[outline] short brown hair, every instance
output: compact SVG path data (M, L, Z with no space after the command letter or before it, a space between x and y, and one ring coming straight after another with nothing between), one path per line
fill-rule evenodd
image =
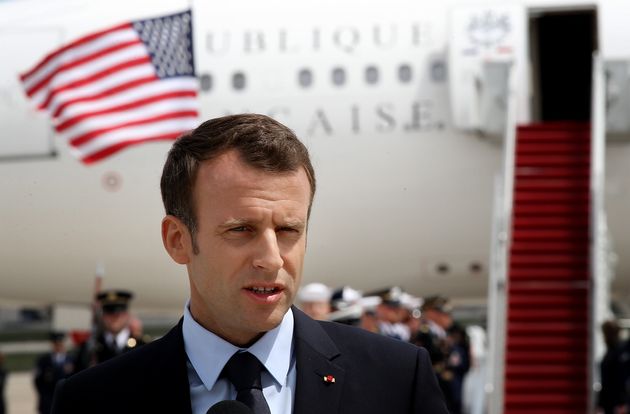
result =
M245 163L255 168L272 173L280 173L296 171L303 166L309 180L311 193L308 211L309 217L316 186L314 171L306 148L289 128L267 116L258 114L238 114L212 119L203 123L195 129L183 135L176 140L169 152L164 166L160 184L162 197L166 213L180 219L188 228L192 236L195 252L197 252L195 237L197 230L197 224L193 196L193 191L199 167L202 162L213 159L230 150L236 150Z

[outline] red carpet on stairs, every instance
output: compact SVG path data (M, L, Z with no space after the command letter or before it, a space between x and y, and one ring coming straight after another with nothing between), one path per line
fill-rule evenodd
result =
M589 287L590 159L590 125L586 123L558 122L518 127L516 142L515 173L511 245L509 268L504 408L505 414L567 414L586 413L588 408Z

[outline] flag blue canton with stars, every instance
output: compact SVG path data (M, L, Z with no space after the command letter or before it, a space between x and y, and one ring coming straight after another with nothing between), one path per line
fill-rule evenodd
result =
M193 52L192 27L192 17L190 11L151 19L133 21L133 27L147 48L158 77L165 78L184 76L195 76Z

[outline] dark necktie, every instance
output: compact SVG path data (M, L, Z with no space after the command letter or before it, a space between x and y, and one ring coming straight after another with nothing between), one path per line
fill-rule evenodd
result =
M270 410L262 392L261 375L262 365L255 356L248 352L238 352L232 356L223 369L223 374L235 387L237 391L237 395L236 400L243 403L253 410L254 414L270 414Z

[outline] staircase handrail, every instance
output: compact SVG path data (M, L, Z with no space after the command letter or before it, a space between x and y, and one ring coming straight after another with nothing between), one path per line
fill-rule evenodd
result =
M595 401L595 394L599 389L600 382L598 364L598 356L603 355L603 342L600 330L601 323L609 316L609 304L610 282L613 276L614 256L611 239L609 235L605 210L605 157L606 135L606 79L603 58L596 51L593 55L592 84L591 131L591 173L590 180L591 202L591 252L591 278L589 336L590 344L589 360L590 408L594 411Z
M506 296L508 279L507 275L508 269L509 252L511 241L511 223L512 219L516 137L517 123L517 107L519 92L518 78L516 72L517 65L512 62L509 73L506 120L505 127L503 151L503 167L502 174L495 179L495 197L491 249L491 265L489 278L488 301L488 334L489 354L485 389L488 397L488 409L490 414L499 414L503 412L504 377L507 303Z

